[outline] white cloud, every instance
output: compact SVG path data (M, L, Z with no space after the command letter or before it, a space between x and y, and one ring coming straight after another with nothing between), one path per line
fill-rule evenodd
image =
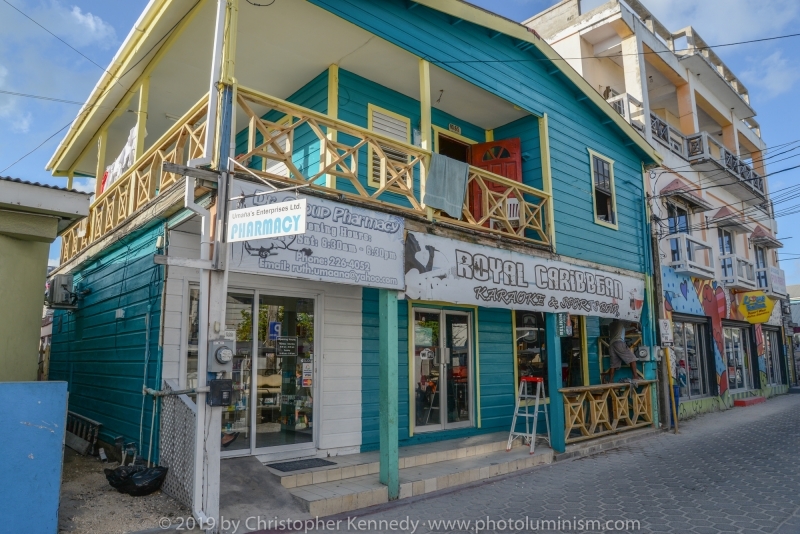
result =
M57 267L60 265L58 256L57 258L49 258L48 261L48 267Z
M756 2L749 0L645 0L644 4L669 30L673 32L690 25L694 27L708 44L713 45L734 42L767 36L778 35L782 30L793 26L800 13L800 3L796 0L772 0Z
M752 68L742 73L742 78L749 86L760 89L765 98L773 98L782 94L789 92L800 77L800 69L782 56L782 52L779 50L753 64Z
M82 48L92 46L105 49L118 45L118 40L114 28L100 17L89 12L85 12L78 6L65 4L60 0L49 0L40 3L34 7L18 1L14 3L18 8L40 24L75 48ZM21 14L12 11L0 19L0 30L5 37L20 40L41 42L46 39L53 39L40 28Z
M81 192L88 193L95 193L95 180L92 178L76 178L73 182L73 189Z

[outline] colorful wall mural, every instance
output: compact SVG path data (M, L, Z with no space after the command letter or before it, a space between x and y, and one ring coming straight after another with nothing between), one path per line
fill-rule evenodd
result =
M710 318L715 363L719 395L723 396L729 387L728 372L724 357L725 353L722 319L743 321L744 319L737 304L735 295L730 291L726 291L718 281L695 279L676 273L671 267L662 267L662 278L666 317L672 319L673 312L693 315L706 316ZM758 360L758 369L761 384L766 384L766 366L764 336L761 325L757 324L754 329ZM773 312L768 323L780 325L779 307L776 307L778 313ZM672 362L674 374L675 362Z

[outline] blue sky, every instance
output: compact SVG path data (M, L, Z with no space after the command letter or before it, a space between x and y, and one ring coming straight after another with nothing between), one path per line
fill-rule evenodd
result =
M0 0L0 90L83 102L103 71L50 35ZM747 86L767 143L773 146L800 139L800 107L797 102L800 73L800 42L798 38L719 48L716 52ZM712 45L795 33L800 21L800 3L796 0L770 0L764 3L747 0L643 0L644 4L672 31L691 25ZM8 0L96 63L106 66L145 6L147 0ZM65 180L51 177L43 168L64 132L43 141L70 123L80 106L0 94L0 174L57 185L65 185ZM800 237L794 238L794 228L800 228L799 213L778 218L779 236L784 242L782 267L786 270L787 283L800 283L800 258ZM520 22L557 2L553 0L472 0L475 4ZM800 174L799 169L779 174L769 180L772 192L797 184ZM800 164L800 155L768 165L769 173ZM776 210L800 206L799 198L776 204ZM1 170L41 144L40 148L8 170ZM76 180L76 187L89 189L94 187L87 181ZM58 258L58 249L55 243L50 258ZM777 159L795 155L791 152Z

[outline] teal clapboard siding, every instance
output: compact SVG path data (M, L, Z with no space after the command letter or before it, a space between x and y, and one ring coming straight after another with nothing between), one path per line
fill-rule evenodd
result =
M513 359L513 338L511 312L507 310L480 308L478 312L478 347L480 356L481 428L474 427L442 432L418 433L409 438L409 380L408 357L409 329L408 318L409 314L408 301L398 301L398 418L400 446L405 446L501 430L508 430L515 401ZM377 450L379 443L379 393L378 370L379 361L378 342L378 289L363 288L362 296L362 451ZM462 312L464 308L452 308Z
M506 36L493 36L487 29L465 22L455 25L449 15L417 4L412 10L404 0L308 0L313 3L480 87L537 116L549 115L551 153L558 252L563 255L641 272L645 270L645 237L641 222L644 203L641 163L650 163L650 157L634 146L623 132L608 122L604 113L588 100L577 100L582 91L560 74L548 75L555 66L533 47L525 52L514 46L514 41ZM615 168L619 231L594 224L588 147L614 160Z
M78 309L74 311L57 310L54 315L49 379L67 381L69 389L69 409L102 423L100 439L113 445L116 436L123 436L126 442L139 442L146 352L146 326L149 307L149 363L147 367L147 386L158 389L161 354L159 339L163 282L163 267L154 264L153 256L156 251L156 238L163 234L163 227L157 224L127 237L116 247L107 249L73 273L76 288L92 291L79 300ZM142 455L147 454L152 416L152 397L147 397L144 403ZM158 420L156 420L153 448L156 462L158 457ZM124 318L116 319L116 312L124 309Z
M320 142L309 126L304 124L297 128L294 135L293 162L298 169L309 177L318 173L320 168ZM322 113L327 113L328 70L325 70L286 99L287 101L313 110ZM244 128L237 133L235 138L237 155L246 153L248 145L248 128ZM274 122L280 121L285 115L273 110L262 117ZM250 167L260 169L262 164L262 157L253 157L249 165ZM256 132L256 144L263 142L263 134ZM324 183L324 177L317 182Z

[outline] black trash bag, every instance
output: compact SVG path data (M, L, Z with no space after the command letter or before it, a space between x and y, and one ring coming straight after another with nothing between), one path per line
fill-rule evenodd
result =
M104 470L107 479L112 487L116 488L119 492L128 494L132 496L142 496L150 494L154 492L160 488L166 476L168 467L148 467L135 465L133 466L121 466L113 470L109 469Z

